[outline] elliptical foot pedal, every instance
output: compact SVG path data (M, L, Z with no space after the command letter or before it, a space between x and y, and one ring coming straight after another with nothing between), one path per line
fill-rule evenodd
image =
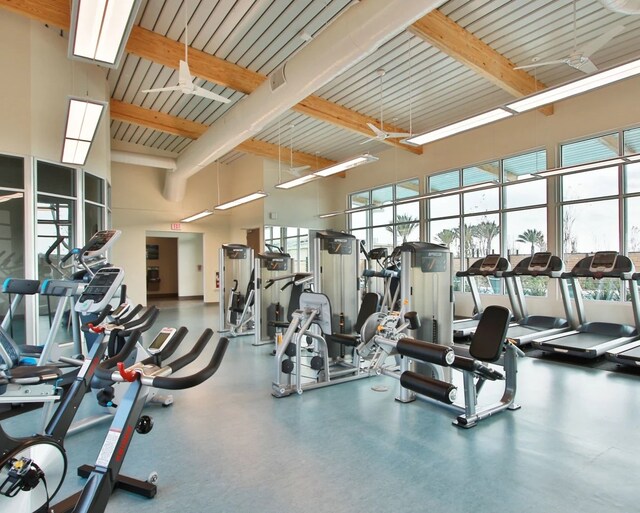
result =
M118 474L115 487L149 499L155 497L157 490L157 486L149 481L145 481ZM89 465L83 465L77 468L78 477L88 478L91 473L94 469L94 467Z

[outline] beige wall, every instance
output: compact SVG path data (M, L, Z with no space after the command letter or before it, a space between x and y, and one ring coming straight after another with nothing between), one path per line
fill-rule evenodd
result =
M100 100L109 100L105 69L69 60L67 56L68 38L60 36L60 31L3 10L0 21L0 67L3 71L3 77L0 83L0 152L13 154L28 155L55 162L60 161L68 100L67 96L72 95ZM96 136L85 168L98 176L109 178L110 166L110 139L108 113L105 113Z

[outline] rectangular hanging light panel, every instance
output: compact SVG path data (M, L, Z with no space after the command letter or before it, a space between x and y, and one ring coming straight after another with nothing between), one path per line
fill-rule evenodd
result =
M443 127L418 135L406 139L406 142L417 145L421 145L451 136L471 129L476 128L513 115L512 113L502 108L498 108L466 119L465 119Z
M507 104L506 107L516 112L520 113L580 94L606 85L640 74L640 59L630 62L607 70L592 74L580 79L564 85L548 89L514 102Z
M213 208L216 210L226 210L247 203L266 197L268 194L262 191L258 191L253 193L231 201L218 205Z
M108 67L117 68L122 56L142 0L73 0L69 44L69 58L90 61Z
M361 165L379 160L377 157L368 154L364 154L345 161L332 165L321 170L317 171L313 174L320 177L326 177Z
M84 165L85 163L101 118L107 103L89 99L83 99L70 97L68 107L61 162L67 164Z
M315 180L320 177L310 174L305 176L301 177L281 183L275 186L277 188L286 190L295 187L308 183Z
M180 220L182 221L181 222L187 223L192 222L205 217L213 214L213 211L209 210L205 210L201 212L185 218Z

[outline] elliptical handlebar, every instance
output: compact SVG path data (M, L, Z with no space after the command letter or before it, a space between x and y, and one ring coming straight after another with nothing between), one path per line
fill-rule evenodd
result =
M52 266L54 265L52 261L51 260L51 255L62 243L65 240L66 236L59 235L54 242L48 249L44 255L45 262L49 265Z

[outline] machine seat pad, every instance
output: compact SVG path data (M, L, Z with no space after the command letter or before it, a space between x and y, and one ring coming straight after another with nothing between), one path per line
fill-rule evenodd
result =
M333 333L328 338L332 341L344 345L352 347L356 347L359 344L360 340L359 336L355 335L337 333Z
M62 370L55 366L45 365L47 366L21 366L12 368L5 371L7 377L10 381L14 381L32 378L36 379L37 377L38 382L56 380L62 376Z

